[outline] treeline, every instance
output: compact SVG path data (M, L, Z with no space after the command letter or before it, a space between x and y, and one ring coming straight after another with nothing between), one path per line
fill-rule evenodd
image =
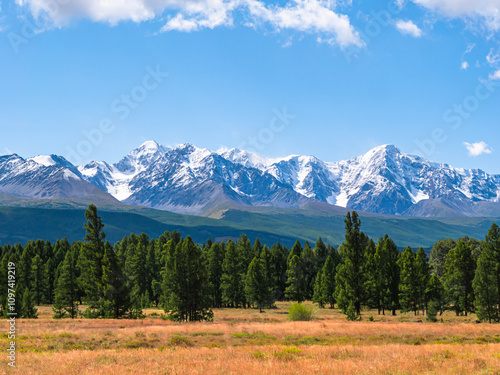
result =
M428 320L435 321L437 314L452 309L457 315L475 312L481 321L499 322L500 313L500 230L494 223L483 241L466 238L458 240L441 240L434 245L429 259L422 248L415 252L409 247L402 252L387 235L375 243L361 231L361 222L356 212L348 213L345 220L345 241L336 249L319 238L313 248L307 241L303 246L298 240L290 250L279 243L269 247L256 240L253 244L244 234L237 241L213 242L209 239L201 246L175 232L166 232L157 239L149 239L146 234L127 236L113 245L106 241L104 226L95 206L91 205L85 212L85 239L71 244L65 239L52 243L40 240L21 245L0 247L0 312L4 315L15 310L19 317L36 318L38 304L51 304L56 318L84 316L90 318L142 318L144 309L154 306L164 308L167 318L179 321L213 320L212 307L273 308L275 301L286 300L298 301L313 300L320 307L340 308L352 320L359 319L362 309L376 309L380 314L412 311L416 314L427 314ZM15 299L9 294L9 264L15 264Z

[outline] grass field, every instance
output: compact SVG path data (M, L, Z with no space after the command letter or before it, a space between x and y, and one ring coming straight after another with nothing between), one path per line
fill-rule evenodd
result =
M79 319L52 320L50 306L41 306L39 319L17 321L17 366L15 370L8 367L6 355L0 359L0 371L4 373L33 374L288 374L500 374L500 325L477 324L475 316L458 317L446 312L439 323L425 323L425 317L409 314L394 316L379 316L373 311L364 311L361 322L347 322L338 310L317 310L315 320L307 322L290 322L287 316L288 303L277 303L277 309L270 309L261 314L257 309L216 309L214 323L176 323L159 319L160 310L148 309L144 320L97 320ZM7 322L0 321L0 345L8 349Z

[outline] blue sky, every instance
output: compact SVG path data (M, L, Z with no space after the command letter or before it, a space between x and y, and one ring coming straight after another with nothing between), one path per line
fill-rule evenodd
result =
M346 159L364 153L374 146L390 143L405 151L459 167L480 168L492 173L500 173L500 9L498 0L398 0L388 2L299 0L264 2L257 0L108 0L19 0L0 3L0 154L15 152L25 157L53 153L62 155L76 163L98 160L113 162L150 138L167 145L190 143L215 150L221 146L242 147L270 157L292 154L314 155L326 161Z

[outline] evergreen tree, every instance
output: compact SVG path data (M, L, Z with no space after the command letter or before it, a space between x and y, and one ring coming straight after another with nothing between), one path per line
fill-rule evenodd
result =
M399 289L399 299L403 312L412 311L416 314L417 310L419 287L415 267L416 253L409 247L407 247L402 254L399 260L399 265L401 272L401 279Z
M87 221L84 226L85 231L86 229L85 242L81 245L80 255L78 259L78 266L81 271L79 282L81 288L85 294L85 299L88 305L86 313L87 317L98 317L102 312L98 304L101 299L103 294L102 275L103 270L102 261L104 254L104 243L106 235L103 231L104 225L101 218L97 215L97 209L95 205L90 205L85 212L85 217Z
M131 299L142 306L149 305L150 301L145 301L144 296L148 296L149 282L149 275L145 260L147 256L147 247L140 241L136 246L132 245L133 247L132 254L127 258L126 267L129 272L128 275L130 279L131 287Z
M440 312L442 314L446 305L444 288L441 281L437 275L432 275L429 281L426 291L427 301L434 303L434 307L436 307Z
M316 261L316 270L322 270L323 267L326 260L329 255L329 250L323 241L321 237L319 237L315 245L314 250L314 254Z
M464 312L467 317L468 312L473 311L473 303L474 299L472 283L474 278L474 272L475 266L470 247L460 240L456 247L447 254L445 266L444 284L448 299L452 305L457 315Z
M441 279L444 275L444 270L447 253L456 247L456 241L452 239L443 239L436 242L433 246L430 255L429 264L432 270L433 274L437 275Z
M248 270L245 281L245 289L246 299L252 304L256 304L261 313L263 307L272 304L271 297L271 293L267 276L265 271L265 267L261 258L255 257L250 264Z
M30 290L26 288L24 291L23 295L22 304L22 317L25 318L34 319L38 318L38 310L35 306L35 304L31 296L31 294Z
M60 274L57 280L57 285L55 289L55 298L53 308L54 314L55 312L54 318L62 318L69 314L70 318L74 319L78 314L78 288L76 276L76 263L74 259L72 251L67 251L65 258L60 269Z
M274 286L274 293L273 300L283 300L285 297L286 282L287 278L286 276L287 266L287 258L288 252L279 242L272 246L270 253L271 273L272 283Z
M204 263L202 251L192 240L190 236L187 236L182 243L177 246L174 254L173 279L174 281L172 287L169 306L171 310L170 314L175 320L182 321L201 321L213 319L213 314L210 308L211 302L208 293L208 280L206 266Z
M130 311L131 304L129 294L129 290L127 281L118 258L109 242L105 242L105 251L102 263L103 265L103 274L102 283L104 287L104 291L102 300L99 306L103 306L103 315L108 318L118 319L126 316Z
M229 240L226 246L226 251L222 267L223 271L221 282L222 298L225 304L234 307L238 307L245 302L244 289L244 280L243 275L245 271L241 257L241 255L237 250L235 243Z
M368 242L367 236L360 230L361 222L356 211L352 211L352 215L349 211L345 220L345 241L342 245L342 251L341 255L343 259L342 269L337 272L336 284L337 290L336 292L338 301L345 311L351 301L354 307L355 314L359 316L361 312L361 305L366 294L365 289L366 275L364 271L365 265L365 253Z
M297 239L296 241L288 254L287 263L288 265L293 257L293 256L297 256L300 258L302 255L303 249L299 241Z
M331 256L328 256L322 270L320 270L321 274L320 285L321 300L322 300L324 304L329 304L330 308L334 308L335 300L334 296L335 290L335 275L336 277L335 269L335 265L333 260Z
M44 297L44 290L45 286L44 283L46 279L45 276L45 267L42 258L37 254L33 260L32 267L32 284L33 298L37 306L41 304Z
M32 274L32 262L35 255L35 244L32 240L26 244L26 245L22 251L19 261L16 265L16 284L16 291L20 296L24 294L24 290L32 288L31 278Z
M317 267L317 262L315 258L314 253L307 240L301 255L301 259L303 268L304 282L304 287L305 299L310 300L313 296L314 287L314 283L317 272L316 265Z
M499 226L495 223L493 223L487 234L485 238L485 247L490 249L491 254L495 267L496 281L495 281L497 293L497 300L496 304L498 310L497 315L500 316L500 230Z
M313 297L312 301L316 303L317 303L320 308L324 308L325 302L323 298L321 287L322 285L322 270L323 269L319 270L316 276L315 281Z
M212 306L218 308L222 307L223 300L222 295L222 286L221 288L222 281L223 269L224 255L225 257L223 246L219 243L213 243L208 250L207 258L208 278L209 283L210 287L210 293L212 304Z
M43 301L48 304L52 304L54 300L54 295L55 275L56 269L55 262L55 258L49 258L46 262L44 266L44 278L45 276L44 285L44 294Z
M490 323L499 321L498 299L497 266L493 254L489 246L486 246L479 257L475 276L473 282L473 286L475 297L475 302L476 312L478 319L484 321L486 320Z
M422 247L417 251L415 262L415 274L417 282L417 306L421 308L423 315L427 310L427 306L428 302L426 292L430 278L430 271L427 256L424 251Z
M303 302L305 299L303 266L301 258L295 254L289 262L287 272L287 286L285 290L285 296L290 300L299 302Z

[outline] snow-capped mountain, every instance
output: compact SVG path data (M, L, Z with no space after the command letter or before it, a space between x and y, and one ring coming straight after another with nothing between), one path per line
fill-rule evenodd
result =
M37 156L30 159L24 159L14 153L14 155L0 156L0 192L21 198L34 199L58 199L93 198L101 200L116 201L113 197L85 180L76 167L62 157L54 155L46 156Z
M243 150L223 148L215 152L186 144L171 149L149 140L114 164L96 161L77 168L62 157L54 156L39 156L25 160L16 155L0 157L0 192L36 199L42 198L55 199L106 192L123 203L193 214L205 214L219 207L230 207L235 205L298 208L312 201L319 201L347 208L376 213L419 216L500 216L500 176L488 174L478 169L466 170L432 162L418 156L405 154L392 145L378 146L360 157L337 162L325 162L313 156L291 156L274 159L266 158Z

